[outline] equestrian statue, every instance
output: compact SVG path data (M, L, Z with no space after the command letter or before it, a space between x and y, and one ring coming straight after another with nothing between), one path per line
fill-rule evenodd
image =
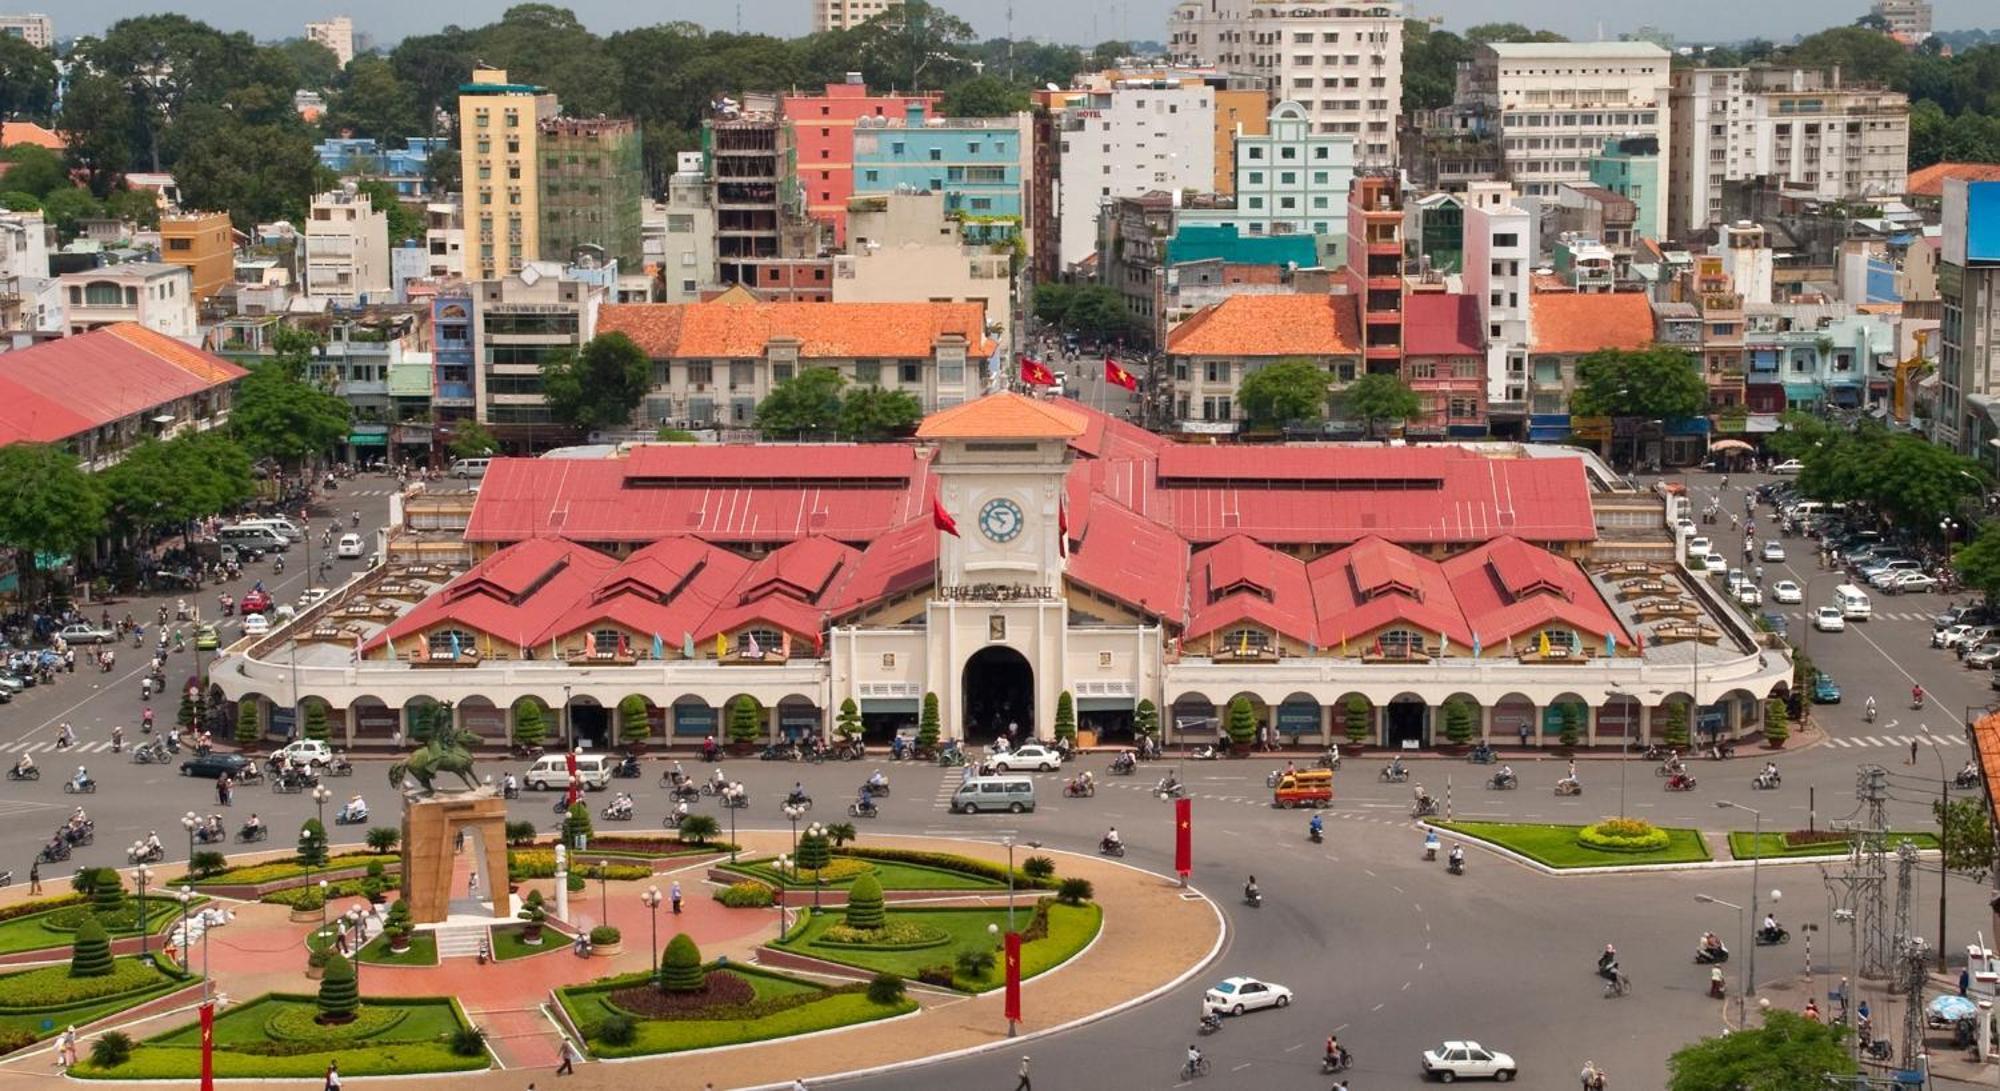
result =
M477 741L477 735L445 725L436 730L426 744L389 768L388 777L392 790L401 792L406 777L416 780L425 794L435 794L434 778L447 772L460 776L468 791L478 789L479 785L471 773L473 762L470 746Z

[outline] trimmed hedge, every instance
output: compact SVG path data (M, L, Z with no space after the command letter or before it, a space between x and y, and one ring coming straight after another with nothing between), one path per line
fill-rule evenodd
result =
M318 1023L316 1010L299 1006L280 1007L264 1024L264 1033L276 1040L314 1043L318 1048L328 1048L340 1044L381 1035L400 1023L408 1014L407 1009L396 1007L380 1007L364 1004L355 1009L355 1019L349 1023L329 1026Z
M727 908L768 908L774 904L774 889L764 883L746 880L734 883L716 892L715 897Z
M952 939L951 935L917 921L890 917L881 928L861 928L834 924L813 941L814 946L844 947L871 950L917 950L949 944Z
M321 867L311 867L293 858L233 868L193 881L194 886L237 885L254 885L295 878L315 880L325 871L364 867L371 862L381 862L385 867L400 866L401 856L361 852L352 852L333 856Z
M552 878L555 873L555 856L552 848L547 850L513 850L508 852L508 875L510 883L525 879ZM609 879L622 881L645 880L653 875L651 865L611 863L605 870ZM571 853L569 875L596 879L599 869L594 862L579 859L579 854Z
M258 901L300 909L318 909L323 904L321 892L315 884L274 891L261 897ZM329 882L325 898L361 897L366 895L365 879L351 879Z
M1606 852L1651 852L1666 848L1671 842L1671 834L1641 819L1609 819L1581 828L1577 834L1578 843L1586 847Z
M142 991L170 980L150 964L133 959L120 959L112 963L107 973L97 976L71 977L68 965L51 966L0 976L0 1014L38 1014L46 1010Z
M1004 883L1008 880L1008 868L1004 865L946 853L867 846L847 846L835 852L835 856L911 863L974 876ZM1019 889L1054 889L1056 884L1052 879L1038 879L1018 869L1014 873L1014 885Z
M86 895L79 893L24 902L0 908L0 923L31 915L65 907L81 905L87 901Z
M700 991L704 987L706 976L697 944L685 933L677 933L670 941L662 957L660 971L660 984L666 991L687 993Z

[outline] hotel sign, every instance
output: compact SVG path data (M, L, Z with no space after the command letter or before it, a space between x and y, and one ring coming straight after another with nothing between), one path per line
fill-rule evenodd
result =
M945 586L939 587L934 597L941 601L970 602L1056 601L1058 597L1054 588L1043 586L1005 585L986 583L965 585Z

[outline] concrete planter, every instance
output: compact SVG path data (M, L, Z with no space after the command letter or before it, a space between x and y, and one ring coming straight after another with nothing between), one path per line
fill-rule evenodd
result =
M322 909L316 908L294 908L289 911L288 919L294 923L311 923L320 921L324 915Z
M593 944L592 949L592 958L609 958L614 957L622 953L622 940L607 944Z

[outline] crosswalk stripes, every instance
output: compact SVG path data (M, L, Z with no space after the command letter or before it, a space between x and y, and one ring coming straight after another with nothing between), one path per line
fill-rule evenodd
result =
M1940 734L1923 736L1864 736L1828 737L1829 744L1840 748L1883 747L1903 748L1909 746L1913 741L1928 744L1960 746L1968 745L1964 739L1955 735Z
M33 742L20 741L0 746L0 752L15 753L31 753L52 752L58 749L53 741ZM109 751L112 743L106 741L82 742L66 749L70 752L81 753L99 753Z
M1877 610L1872 615L1872 620L1909 622L1930 621L1935 616L1931 613L1920 611L1907 611L1889 612ZM1791 621L1802 621L1810 619L1812 615L1811 611L1800 609L1786 609L1773 612Z

